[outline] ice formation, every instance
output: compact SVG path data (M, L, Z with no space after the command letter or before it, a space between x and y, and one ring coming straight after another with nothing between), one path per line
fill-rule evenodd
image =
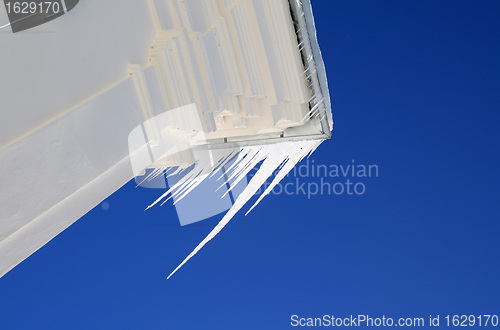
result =
M213 230L172 273L170 277L222 229L275 172L271 184L249 210L247 214L275 187L300 160L314 151L323 140L330 138L333 123L324 67L316 37L310 1L286 0L273 1L261 0L177 0L168 10L181 18L174 24L163 24L151 47L148 67L135 66L131 71L140 92L148 119L142 127L137 127L129 138L129 146L135 175L150 181L165 174L170 188L147 208L172 200L176 206L181 224L189 223L179 210L191 209L198 204L200 211L194 217L196 221L210 217L201 206L212 206L212 202L207 202L211 190L205 190L207 184L229 202L222 207L213 209L212 215L228 210L220 222ZM162 21L163 8L154 0L152 9L157 15L157 21ZM260 163L260 168L245 187L247 174ZM218 194L214 199L214 206L219 200ZM151 173L145 174L145 166Z
M229 180L234 180L234 185L246 177L249 172L257 165L262 162L259 168L250 181L248 185L238 197L233 205L218 224L208 235L181 263L167 278L168 279L176 272L206 244L220 232L235 215L273 174L277 172L271 184L259 198L246 214L250 212L289 172L300 160L309 155L320 145L323 140L311 140L307 141L289 141L281 143L257 146L242 147L236 156L233 151L222 153L212 168L203 162L199 162L190 169L180 168L174 169L171 173L187 172L181 180L147 208L149 208L160 202L165 201L175 196L177 201L181 199L198 186L208 175L215 175L231 158L236 157L236 160L228 170L229 174L221 184L225 185ZM163 168L156 171L152 176L166 170L168 175L169 169Z

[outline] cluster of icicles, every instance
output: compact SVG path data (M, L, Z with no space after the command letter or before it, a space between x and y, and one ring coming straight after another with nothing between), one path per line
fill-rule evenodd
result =
M216 174L231 160L236 157L236 159L228 169L228 176L221 176L222 180L221 186L232 180L231 187L226 194L239 182L246 177L248 173L260 163L261 165L244 190L237 198L232 206L218 224L208 235L172 272L167 279L175 273L204 246L219 233L236 214L274 173L276 173L272 182L251 208L247 211L246 215L267 195L271 192L274 187L292 170L297 163L310 154L321 144L322 140L315 140L311 141L293 141L267 145L243 147L236 151L221 151L216 157L214 166L205 162L197 162L194 166L190 167L182 179L173 186L164 194L148 207L148 209L160 202L164 203L172 197L177 202L198 186L206 178ZM167 175L175 175L187 170L185 168L160 168L151 173L149 178L151 179L163 173Z

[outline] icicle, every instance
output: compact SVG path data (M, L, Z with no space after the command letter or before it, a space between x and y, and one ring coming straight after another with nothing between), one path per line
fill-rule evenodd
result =
M280 168L280 170L274 179L271 185L253 206L250 210L254 208L288 173L301 159L310 154L319 146L322 141L302 141L298 142L286 142L278 144L254 147L243 148L244 157L238 157L239 163L235 166L233 178L235 175L237 181L241 180L257 163L263 160L262 164L243 192L239 195L234 204L218 224L207 236L175 269L167 278L168 279L175 273L207 243L219 233L235 215L261 187L274 172L276 169Z

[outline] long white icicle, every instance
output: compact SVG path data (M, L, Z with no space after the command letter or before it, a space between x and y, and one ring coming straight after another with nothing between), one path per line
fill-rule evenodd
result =
M259 189L275 171L281 166L271 185L266 190L250 210L254 208L288 173L296 164L306 156L310 154L320 145L322 141L302 141L298 142L286 142L278 144L255 147L247 148L243 148L242 152L247 156L238 158L239 162L235 167L237 182L251 170L259 161L264 160L259 169L251 180L246 188L238 197L233 205L217 225L207 236L175 269L167 278L168 279L175 273L207 243L216 236Z

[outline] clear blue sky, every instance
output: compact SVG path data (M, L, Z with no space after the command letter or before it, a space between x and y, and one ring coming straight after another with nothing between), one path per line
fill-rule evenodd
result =
M5 329L161 329L290 329L290 315L310 316L364 314L397 317L426 317L430 314L500 314L500 228L499 218L500 154L500 1L348 1L312 0L318 34L328 74L335 120L333 139L324 143L312 157L316 164L377 164L379 177L355 179L365 184L366 192L361 196L269 196L245 218L242 213L168 282L165 277L205 237L219 218L180 228L172 204L142 211L161 192L128 184L108 199L109 209L97 207L0 280L0 328ZM332 184L343 179L327 178ZM296 180L290 176L284 183Z

